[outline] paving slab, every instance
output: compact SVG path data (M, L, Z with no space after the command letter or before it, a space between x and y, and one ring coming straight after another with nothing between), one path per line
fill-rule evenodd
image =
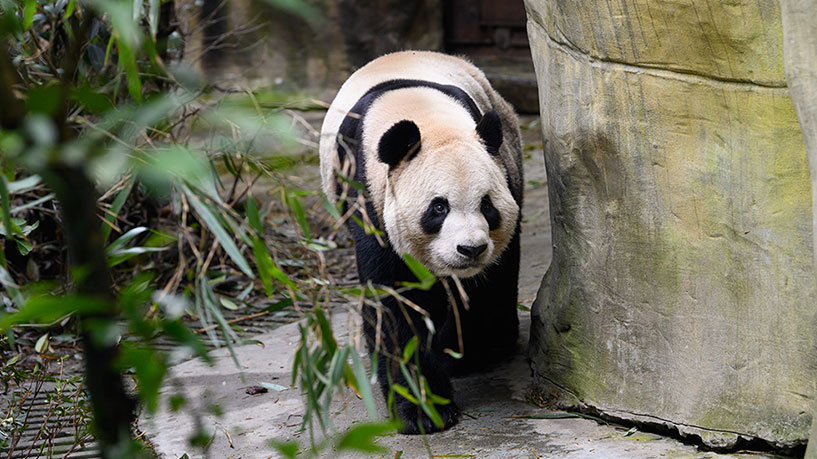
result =
M258 337L259 345L242 346L236 349L240 364L238 368L226 350L214 351L215 363L212 367L197 359L173 367L171 382L165 390L166 394L182 391L192 407L173 414L165 407L155 416L142 422L140 426L161 458L179 458L186 453L191 457L232 458L256 458L279 457L266 445L269 439L297 439L302 443L308 443L308 434L298 432L304 408L299 391L290 387L292 359L299 339L298 324L290 324ZM460 423L448 431L428 436L424 439L418 436L393 435L384 437L380 442L390 451L384 457L420 458L427 457L521 458L696 458L737 457L698 451L695 447L656 434L637 432L627 435L629 429L580 418L554 419L529 419L521 416L555 414L529 402L530 372L526 358L521 353L492 370L454 379L456 398L464 414ZM333 423L339 431L368 418L362 402L348 392L340 395L331 408ZM188 441L195 430L196 420L192 412L198 412L202 423L215 433L206 453L190 447ZM350 322L353 336L358 328L347 312L334 314L332 321L340 342L347 338ZM247 388L262 382L277 384L287 388L258 395L247 395ZM365 457L361 455L341 454L330 449L320 457ZM208 414L208 406L218 404L222 412L220 416ZM386 409L380 399L377 410L383 415Z

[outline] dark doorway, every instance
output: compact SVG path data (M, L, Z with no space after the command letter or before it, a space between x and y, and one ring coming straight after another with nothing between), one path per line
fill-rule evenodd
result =
M512 57L530 58L530 54L526 32L526 14L523 0L444 0L444 35L446 51L452 53L459 53L471 56Z

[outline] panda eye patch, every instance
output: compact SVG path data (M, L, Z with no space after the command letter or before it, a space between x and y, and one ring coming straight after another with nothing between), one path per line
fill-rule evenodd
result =
M439 232L449 211L449 204L446 198L436 197L431 202L424 213L421 219L421 227L426 234L434 234Z
M481 212L485 218L489 226L489 230L493 231L494 230L499 228L501 220L501 217L499 212L493 204L490 196L486 194L482 199L480 207Z

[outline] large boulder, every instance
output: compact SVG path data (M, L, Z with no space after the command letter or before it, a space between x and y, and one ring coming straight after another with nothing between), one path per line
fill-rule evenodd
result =
M817 289L812 252L811 181L803 138L786 84L783 62L781 13L777 0L678 1L527 0L529 38L538 79L553 231L553 261L534 306L530 350L536 385L542 394L559 405L593 411L607 416L677 428L682 435L697 435L710 447L730 448L741 438L759 438L787 448L806 442L817 385L815 362Z

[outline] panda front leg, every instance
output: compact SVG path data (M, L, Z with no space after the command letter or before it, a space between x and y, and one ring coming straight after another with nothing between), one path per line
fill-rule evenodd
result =
M518 292L518 278L520 259L520 233L518 224L516 231L511 241L497 263L491 266L480 276L463 280L463 285L469 298L467 310L460 305L462 335L464 343L463 358L456 362L457 372L483 368L505 358L517 350L519 331L519 321L517 312Z
M427 434L447 429L458 422L459 410L453 399L453 389L450 378L452 370L451 358L439 351L439 334L432 335L429 343L429 331L421 313L391 297L382 299L379 320L376 308L369 307L364 314L364 329L370 351L377 353L379 385L387 401L393 394L392 414L401 421L400 432L406 434ZM434 404L430 396L425 395L426 403L433 406L441 418L442 426L435 424L421 406L393 391L395 384L404 388L416 399L418 395L411 390L412 385L424 394L428 389L433 395L449 400L444 404ZM439 293L433 290L429 292L412 291L402 294L411 302L422 307L428 307ZM402 361L404 349L415 335L418 339L418 346L413 357L407 362ZM440 313L444 315L445 311L435 311L432 306L429 311L438 331L441 326ZM406 374L411 377L411 382L407 381ZM428 387L422 387L424 380Z

